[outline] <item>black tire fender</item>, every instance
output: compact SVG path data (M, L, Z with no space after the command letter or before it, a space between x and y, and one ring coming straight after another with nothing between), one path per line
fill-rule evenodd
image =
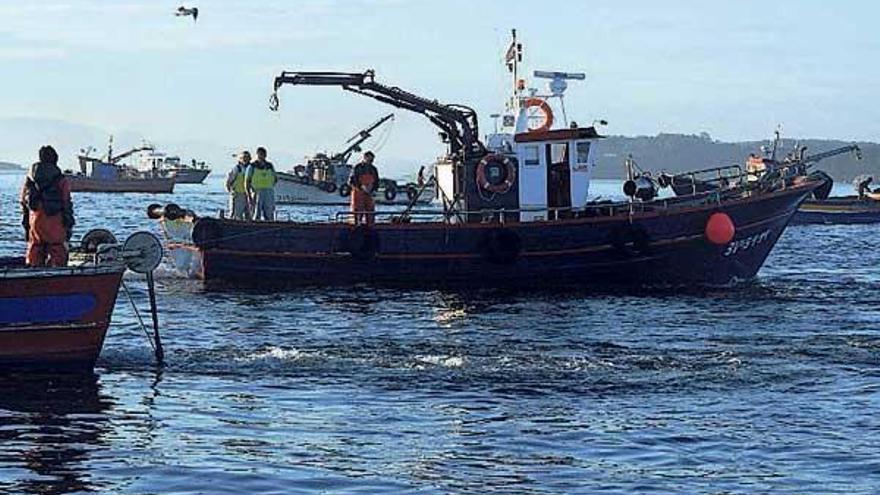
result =
M397 195L397 189L395 185L388 184L384 190L384 196L385 200L390 201L394 201Z
M193 242L197 247L204 248L210 248L218 246L222 239L223 235L223 227L217 219L211 218L200 218L193 224L192 236Z
M505 228L499 228L489 232L484 239L482 245L483 254L486 260L493 264L506 265L513 265L519 258L522 251L522 241L519 235L515 231Z
M362 261L372 260L375 256L379 249L379 238L378 233L374 229L364 225L358 225L350 231L344 243L345 249L355 260Z

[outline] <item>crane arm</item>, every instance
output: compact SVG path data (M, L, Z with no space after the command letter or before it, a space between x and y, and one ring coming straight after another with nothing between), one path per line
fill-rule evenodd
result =
M480 140L476 113L473 109L460 105L448 105L416 95L397 87L392 87L376 82L374 71L370 70L363 73L318 72L300 72L284 71L274 79L274 92L270 100L270 109L277 110L279 102L277 92L283 84L319 86L336 86L349 91L372 98L380 102L399 108L424 115L436 126L442 130L449 144L451 154L466 158L485 154L485 148Z
M155 147L148 145L139 147L133 148L116 156L108 157L108 162L114 164L118 163L121 160L135 153L142 151L153 151Z
M816 163L827 158L851 152L853 152L858 160L861 160L862 156L860 147L854 144L832 150L808 156L801 156L798 161L805 165L808 164Z

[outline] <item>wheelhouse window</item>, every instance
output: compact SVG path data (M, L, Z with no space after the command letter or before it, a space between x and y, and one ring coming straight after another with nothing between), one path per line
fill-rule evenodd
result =
M539 146L524 146L524 166L540 166L539 151Z
M579 164L589 164L590 141L583 141L576 144L577 162Z

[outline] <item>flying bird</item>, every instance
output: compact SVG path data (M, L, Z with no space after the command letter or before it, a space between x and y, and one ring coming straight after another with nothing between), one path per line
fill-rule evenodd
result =
M194 21L197 21L199 10L197 7L189 8L184 6L180 6L177 10L175 14L177 16L192 16Z

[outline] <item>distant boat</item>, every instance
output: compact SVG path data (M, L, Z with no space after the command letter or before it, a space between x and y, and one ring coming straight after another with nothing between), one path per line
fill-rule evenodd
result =
M151 146L146 145L134 148L118 155L113 155L112 138L106 158L89 157L89 152L84 150L82 154L78 156L79 168L78 172L68 171L65 174L71 182L71 190L75 192L143 193L173 193L175 179L152 171L141 171L123 164L121 160L141 151L152 150Z
M201 184L211 172L211 168L207 166L205 162L192 159L188 164L183 162L179 156L171 156L156 151L152 148L146 148L135 154L134 167L143 172L150 172L165 177L173 178L176 184Z
M854 187L859 191L859 195L832 197L826 195L818 195L804 202L792 220L792 224L798 225L819 224L863 224L880 223L880 189L872 191L867 188L874 178L867 176L861 176L854 181Z
M357 133L346 142L347 146L343 151L335 153L318 153L307 158L305 164L296 165L291 172L279 172L275 191L276 201L281 204L326 205L344 206L350 203L351 189L347 182L353 168L349 161L353 153L360 151L362 144L372 136L372 132L393 118L395 114L388 114ZM430 204L435 198L435 190L420 192L421 188L415 183L399 184L391 179L381 178L373 197L377 203L385 205L407 205L414 201L418 204Z
M25 171L24 167L13 163L5 162L0 162L0 173L20 173Z

